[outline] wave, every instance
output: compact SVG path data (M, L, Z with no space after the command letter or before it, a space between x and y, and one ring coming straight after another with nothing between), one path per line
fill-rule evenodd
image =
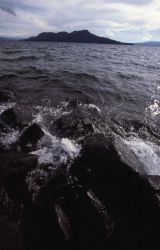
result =
M39 58L35 56L30 55L32 56L23 56L8 58L5 57L3 58L4 57L0 58L0 60L3 62L12 62L25 61L36 60Z
M121 153L122 158L131 166L133 166L134 170L135 170L143 175L159 175L160 177L160 153L159 146L147 140L139 138L139 137L134 135L126 139L122 139L118 148Z
M5 80L12 79L18 77L16 74L2 74L4 75L0 75L0 80Z
M99 80L94 74L90 74L85 72L82 72L78 73L65 70L66 71L58 71L54 74L59 76L61 77L65 76L66 77L70 77L76 80L76 79L79 80L92 80L98 82Z
M133 75L129 74L124 74L121 72L118 73L118 77L120 77L120 78L129 80L136 79L134 80L138 79L136 80L142 80L143 78L144 77L140 76L132 74Z
M18 53L22 53L24 51L22 50L3 50L3 52L2 50L3 54L9 55L13 55Z

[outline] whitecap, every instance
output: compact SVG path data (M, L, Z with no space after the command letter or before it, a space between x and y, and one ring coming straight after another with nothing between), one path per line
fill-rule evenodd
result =
M122 139L118 141L118 149L121 154L122 159L128 163L135 170L141 174L148 175L160 175L160 148L155 144L149 141L145 140L142 139L135 136L131 136L131 137L126 139Z
M149 110L149 112L152 118L153 117L154 117L160 114L160 101L156 100L154 100L153 104L149 105L150 106L146 108L146 112L148 112Z
M10 148L10 146L17 142L19 137L19 131L17 130L13 130L8 133L6 134L1 134L0 139L0 141L5 148Z

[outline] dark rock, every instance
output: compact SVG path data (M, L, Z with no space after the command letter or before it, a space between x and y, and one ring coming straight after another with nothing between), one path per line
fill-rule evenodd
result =
M25 181L25 178L28 172L35 168L37 164L37 158L36 156L19 153L6 153L0 154L0 178L4 185L7 192L7 193L11 199L22 202L23 201L25 201L25 199L28 199L28 193Z
M0 123L0 132L2 133L6 133L10 130L9 129L1 120Z
M0 141L0 153L4 153L5 151L5 150L2 143Z
M36 124L34 123L23 131L19 139L20 143L20 145L21 149L26 151L27 150L32 150L32 149L36 143L37 143L39 139L41 139L44 134L44 133L40 127ZM29 145L27 144L31 144L31 146Z
M145 249L155 249L158 242L158 236L160 220L160 210L154 188L150 185L148 181L132 170L131 167L124 163L121 159L115 147L114 146L112 138L106 138L102 135L98 134L93 136L88 137L81 152L81 156L77 159L71 168L72 175L76 177L81 185L87 189L91 188L100 201L105 205L109 215L113 220L115 224L112 236L108 242L109 246L109 249L136 249L140 250Z
M77 107L79 103L78 99L72 99L74 100L70 100L69 103L70 107L76 108Z
M0 103L3 102L8 102L10 98L9 94L3 91L0 91Z
M47 250L53 249L56 245L60 249L67 249L66 247L67 243L65 241L65 237L64 232L60 225L59 220L60 212L59 208L57 204L58 200L61 199L62 189L65 189L67 182L66 173L60 170L55 170L55 174L53 174L53 179L40 189L36 198L33 202L32 206L29 207L27 206L24 207L24 212L22 218L22 229L27 250L33 250L37 249L42 250L48 249Z
M63 115L58 119L55 121L51 127L51 131L54 133L58 134L58 136L63 137L68 137L74 139L80 137L82 137L94 132L93 126L92 125L88 119L83 116L84 115L77 111L79 110L73 110L75 111L68 115Z
M0 117L1 121L5 123L6 125L10 126L14 125L17 121L17 118L14 112L13 108L9 109L8 109L3 112Z
M5 250L23 250L24 248L23 243L23 239L22 234L20 230L19 225L15 222L11 221L6 215L1 215L0 213L0 249Z
M52 204L57 203L59 200L59 196L60 198L63 194L64 190L66 190L68 185L67 175L66 171L67 170L62 167L55 169L54 173L52 170L52 176L46 184L42 186L35 200L33 201L38 205L44 205L49 203L52 202Z
M39 207L44 207L48 206L53 208L56 213L59 224L60 229L63 234L63 240L65 240L65 247L68 245L71 247L69 249L84 249L84 245L86 249L98 249L102 246L105 245L112 232L112 224L110 219L104 207L95 195L90 191L88 191L73 180L67 174L65 170L61 171L59 169L55 171L55 174L49 182L41 189L35 202Z
M68 191L64 193L64 198L60 200L61 207L68 220L70 224L71 232L70 241L71 239L71 244L73 249L103 249L103 247L107 246L107 242L112 232L112 224L110 219L105 211L105 210L101 213L100 207L98 207L101 203L97 199L92 202L86 191L86 190L79 186L72 188L68 189Z
M65 242L65 239L64 234L60 227L58 220L56 211L51 207L46 204L45 206L41 205L41 206L24 207L24 211L22 217L21 225L23 236L25 246L27 250L51 250L58 247L58 249L67 249L67 242Z
M55 204L55 212L56 212L60 227L62 229L64 236L65 240L70 240L72 236L72 231L70 222L63 210L59 204Z
M11 200L10 200L2 183L0 183L0 249L10 250L14 249L15 250L22 250L24 249L23 244L23 239L19 224L19 222L21 218L21 206L15 203Z
M8 109L3 112L0 116L0 121L1 127L4 131L4 129L9 130L11 128L16 128L20 129L20 130L24 128L24 126L20 120L19 119L13 108L9 109Z

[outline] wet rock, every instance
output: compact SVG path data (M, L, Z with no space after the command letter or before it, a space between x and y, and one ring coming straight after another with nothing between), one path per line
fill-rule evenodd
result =
M7 216L3 215L0 215L0 249L7 250L23 250L24 248L23 243L23 239L22 234L19 227L17 223L10 220Z
M66 216L68 221L71 229L71 234L69 230L67 232L70 236L70 243L73 249L102 249L107 246L107 242L112 232L112 226L111 221L107 214L103 210L103 217L97 204L96 201L91 200L86 191L86 190L79 186L75 187L68 187L67 191L63 193L63 198L59 201L63 212Z
M10 97L9 93L2 91L0 91L0 103L3 102L8 102L10 98Z
M69 103L70 107L75 108L77 107L79 103L78 99L71 99L73 100L69 100Z
M64 234L59 224L57 214L55 210L47 204L45 206L41 205L42 206L37 206L33 205L32 207L24 207L24 211L22 217L21 225L23 236L25 247L25 249L30 250L36 250L34 249L41 250L51 250L58 247L58 249L67 249L67 242L65 242L65 239Z
M47 186L42 187L35 202L39 207L44 207L48 206L53 208L56 213L58 223L65 241L65 250L67 245L71 247L68 249L83 249L84 247L87 249L101 249L100 246L105 246L112 232L112 224L110 219L104 207L95 195L90 191L88 191L80 185L73 179L69 176L65 170L61 171L59 169L55 171L55 174L52 178L46 185Z
M1 121L5 123L6 125L10 126L14 125L17 121L17 118L13 109L13 108L9 109L8 109L3 112L0 117Z
M8 130L14 128L14 129L16 128L20 129L20 130L24 128L24 125L23 124L19 119L13 108L9 109L8 109L3 112L0 116L0 121L1 127L4 131L4 129Z
M22 234L20 228L19 222L21 218L21 206L15 203L11 200L10 200L4 187L2 183L0 181L0 249L10 250L14 249L15 250L20 250L24 249L23 244L23 239Z
M22 230L24 238L25 244L27 250L33 250L37 249L42 250L49 249L47 250L53 249L56 245L60 249L66 249L67 244L65 241L65 237L66 237L64 232L65 228L64 224L65 216L63 212L57 202L61 199L61 189L65 189L67 182L65 170L64 173L60 170L55 170L52 179L44 186L42 186L33 202L31 206L25 206L22 218ZM61 219L61 224L60 222ZM62 226L63 223L63 228Z
M90 121L86 118L77 110L77 112L75 109L75 111L68 115L63 115L58 119L55 121L51 127L51 131L61 137L68 137L74 139L80 137L82 137L94 132L93 126Z
M108 243L111 249L136 249L140 250L149 248L156 249L156 245L158 242L158 235L160 219L160 210L154 188L150 184L148 181L132 170L132 168L123 162L114 146L112 138L105 138L103 135L97 134L87 138L83 148L79 157L71 168L72 175L75 176L80 184L88 189L90 187L101 202L106 208L110 217L114 220L114 231Z
M0 153L4 153L5 151L5 150L1 142L0 143Z
M40 189L37 195L34 200L34 203L41 206L41 205L50 204L48 203L56 204L59 200L62 195L69 185L68 186L68 182L66 168L63 168L63 166L60 166L57 170L56 168L54 172L52 169L52 173L47 183L43 184Z
M59 204L55 204L55 209L59 223L60 227L62 230L63 231L65 240L70 240L72 236L72 231L71 227L70 222L63 210Z
M148 180L152 187L154 188L155 192L156 195L158 199L159 205L160 207L160 176L149 175L148 177L148 175L143 177Z
M0 122L0 133L5 133L9 132L9 128L1 121Z
M23 131L19 139L21 150L27 151L32 150L32 149L34 146L38 141L39 140L43 137L44 133L40 127L36 124L34 123Z
M36 156L19 153L6 153L0 154L0 179L2 182L7 192L7 193L11 199L22 202L29 198L28 195L27 186L26 188L25 178L28 172L35 168L37 164L37 158Z

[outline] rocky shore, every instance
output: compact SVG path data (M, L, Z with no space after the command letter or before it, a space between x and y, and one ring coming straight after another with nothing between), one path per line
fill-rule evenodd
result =
M4 135L15 129L19 131L19 135L17 141L10 144L9 148L5 147L1 141L0 146L0 249L5 250L37 250L63 249L86 250L97 249L101 250L105 249L114 250L135 250L158 249L159 239L160 211L159 199L160 191L160 180L159 176L150 176L145 174L136 172L133 168L122 159L121 155L116 146L115 137L110 134L104 134L97 132L88 117L84 117L78 106L78 102L69 102L72 107L72 111L62 115L52 122L50 129L50 134L58 136L60 145L65 145L66 140L72 152L62 161L56 160L54 165L49 162L44 163L40 163L38 158L41 153L37 145L44 138L45 132L36 122L30 124L22 121L20 116L14 108L6 109L0 116L0 134ZM5 93L1 93L0 98L1 102L7 102L9 98ZM71 142L75 140L80 147L75 148ZM62 151L59 148L59 155L55 155L55 158L61 156Z

